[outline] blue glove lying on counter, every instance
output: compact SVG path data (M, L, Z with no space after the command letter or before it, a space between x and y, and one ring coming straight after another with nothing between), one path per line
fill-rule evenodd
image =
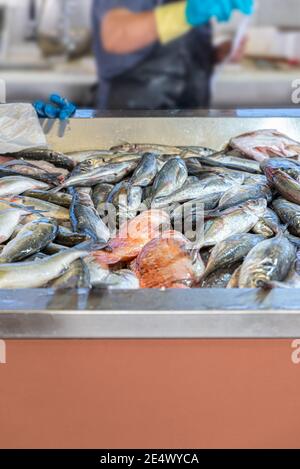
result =
M212 18L216 18L220 22L225 22L229 20L234 10L238 10L247 15L251 15L253 12L254 4L254 0L188 0L186 13L189 24L195 26L206 23Z
M76 106L65 98L61 97L62 96L56 94L52 94L49 98L50 102L48 104L42 101L36 101L33 105L39 117L44 118L56 119L57 118L63 121L68 119L74 115L76 111Z

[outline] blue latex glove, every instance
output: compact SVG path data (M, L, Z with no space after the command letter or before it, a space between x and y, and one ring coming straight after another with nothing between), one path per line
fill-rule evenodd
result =
M59 95L53 93L49 98L50 102L48 104L42 101L36 101L33 105L39 117L44 118L49 118L54 119L58 118L63 121L66 120L74 115L76 111L76 106L72 103L70 103L67 99L63 98Z
M206 23L213 18L215 18L220 22L225 22L229 20L234 10L238 10L247 15L253 14L254 0L187 0L187 8L186 12L187 20L191 25L196 26Z

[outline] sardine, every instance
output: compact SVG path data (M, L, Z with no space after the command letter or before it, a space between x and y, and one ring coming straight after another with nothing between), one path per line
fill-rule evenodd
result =
M229 189L238 184L243 182L245 178L238 179L235 181L231 178L216 176L212 176L196 183L190 184L178 190L167 197L163 197L157 198L151 203L152 208L162 208L172 203L181 203L196 199L209 197L214 194L220 194L224 193Z
M245 233L249 232L258 221L260 217L264 214L267 207L266 199L259 199L257 200L252 200L215 218L206 222L204 229L204 239L200 246L204 247L213 246L232 235Z
M28 212L24 210L15 208L8 208L0 211L0 245L10 239L15 229L18 225L23 217L28 215Z
M123 269L119 271L111 272L104 278L102 282L98 282L95 286L98 288L103 287L110 289L121 289L123 290L138 289L140 286L139 280L135 274L135 273L127 269Z
M300 235L300 205L290 202L282 198L279 198L273 201L272 206L275 211L278 215L283 223L287 225L288 229L292 235L299 237Z
M51 192L57 192L65 188L74 186L81 187L89 187L94 186L101 183L116 183L122 180L125 176L129 174L136 168L137 162L135 161L128 161L128 162L109 164L106 165L86 173L81 174L71 177L65 181L66 182L56 188Z
M98 212L100 211L97 209L103 210L104 205L107 200L109 195L112 191L114 187L112 184L105 183L101 183L93 187L92 198L95 207Z
M42 170L39 168L28 162L22 161L13 161L0 166L0 177L11 176L22 176L29 177L36 180L43 182L50 185L57 185L63 181L59 181L57 174L50 173Z
M48 288L59 289L71 289L90 288L91 284L90 285L90 280L89 271L86 265L82 259L78 259L72 263L69 267L67 271L58 278L50 282L47 286Z
M207 276L216 270L220 269L235 263L243 260L253 247L257 245L260 242L264 240L263 236L252 234L246 233L231 236L227 238L219 243L212 249L208 263L205 272L205 276Z
M177 190L181 188L186 181L188 177L188 172L184 161L178 158L172 158L167 162L155 178L153 185L152 199L155 200L155 199L168 196L173 193Z
M47 202L66 208L70 208L71 202L73 197L69 194L61 192L54 194L52 192L39 190L33 190L31 191L27 191L22 194L26 197L33 198Z
M73 231L87 236L94 240L94 241L106 243L110 237L110 231L104 223L97 212L89 195L81 189L73 189L73 198L70 210L70 215Z
M268 185L256 184L258 185L240 186L234 187L228 190L221 198L219 202L219 210L225 210L248 201L249 200L265 199L269 203L272 199L272 192Z
M122 143L124 144L117 145L112 147L111 150L116 152L137 153L141 154L148 153L153 153L163 155L179 155L183 149L177 146L166 145L156 144L140 144Z
M37 189L45 190L49 189L49 185L39 181L29 178L22 176L7 176L9 177L4 177L0 179L0 197L16 196L21 194L28 190L32 190Z
M291 202L298 204L300 204L300 182L298 182L281 170L275 169L266 166L264 170L270 184L286 199Z
M32 150L24 150L13 154L13 158L19 159L40 160L49 162L55 165L55 166L63 168L69 170L74 170L75 164L73 160L65 155L64 154L47 149L34 149Z
M158 163L156 155L151 153L145 153L142 158L134 172L131 178L130 183L134 186L146 187L152 184L158 171Z
M10 200L15 203L20 205L24 205L25 207L29 207L41 212L42 215L47 218L52 218L59 222L70 221L69 210L61 206L36 198L29 197L25 196L21 196L19 197L15 197Z
M73 262L88 255L89 251L85 249L81 250L74 248L73 249L69 249L44 259L20 263L4 264L0 265L0 288L5 289L18 289L39 288L43 287L53 280L61 276L69 267Z
M265 240L264 240L252 249L247 256L242 266L240 274L239 283L239 288L252 288L267 287L269 282L276 281L282 281L286 278L295 259L296 249L282 233L281 233L274 238Z
M57 231L57 227L52 221L45 219L41 219L32 222L24 226L18 233L4 248L0 256L0 263L8 263L20 261L42 250L55 239Z
M78 233L75 233L68 229L62 226L58 226L58 229L56 237L56 242L61 245L69 247L73 247L85 241L87 241L88 237L86 235Z
M281 226L279 218L275 212L269 208L267 208L265 214L261 217L260 218L256 225L252 228L252 232L256 234L264 236L264 238L269 238L279 233Z

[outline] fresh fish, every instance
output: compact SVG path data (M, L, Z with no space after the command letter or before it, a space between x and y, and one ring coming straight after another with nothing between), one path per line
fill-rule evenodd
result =
M85 249L74 249L69 249L44 259L20 263L4 264L0 265L0 288L5 289L18 289L39 288L43 287L53 280L61 276L69 267L75 261L88 255L89 251Z
M89 272L90 282L93 287L101 286L110 273L108 266L97 261L96 258L91 255L88 255L84 260Z
M76 165L72 159L61 153L57 152L47 149L34 149L32 150L24 150L13 154L14 159L22 159L35 160L40 161L38 160L46 161L55 165L55 166L63 168L72 171Z
M138 144L124 143L119 145L111 147L111 150L116 152L137 153L141 154L148 153L153 153L163 155L179 155L183 149L177 146L166 145L152 144Z
M0 165L0 177L11 176L22 176L29 177L36 180L43 182L50 185L56 185L60 183L58 176L55 174L44 171L32 164L28 162L22 161L12 161L4 165Z
M277 234L280 230L281 224L279 218L275 212L269 208L267 208L265 214L261 217L260 218L256 225L252 228L252 232L256 234L262 235L264 238L268 238L272 237Z
M75 233L68 229L62 226L58 226L58 229L56 237L56 242L61 245L69 247L73 247L83 242L87 241L88 237L85 235L79 233Z
M214 157L214 155L207 157L199 158L200 163L205 166L209 166L229 169L243 171L250 173L258 174L262 172L259 162L247 159L224 154L220 154Z
M97 284L96 287L103 287L111 289L120 289L125 290L134 289L138 289L140 286L139 280L135 274L135 273L127 269L122 269L122 270L109 273L103 280L103 281Z
M300 143L273 129L269 129L265 130L259 130L243 134L230 140L229 146L234 149L236 149L245 155L259 162L263 161L267 158L274 157L297 158L300 153Z
M252 249L247 256L242 266L240 274L239 283L239 288L252 288L267 287L270 281L282 281L286 278L295 259L296 249L284 235L281 233L274 238L263 241Z
M154 238L158 237L164 227L170 228L170 219L168 214L164 211L155 209L146 211L129 221L124 223L121 227L118 234L109 241L107 249L94 252L94 255L98 262L102 264L109 265L116 264L121 261L130 261L138 256L144 246Z
M192 156L203 157L207 157L215 155L217 153L216 150L203 146L182 146L178 148L182 149L181 150L180 156L183 158L188 158Z
M48 256L54 255L62 252L66 252L68 249L66 246L60 245L56 243L51 243L46 246L47 247L43 250L43 254L45 254Z
M26 197L33 198L47 202L66 208L70 208L70 207L72 200L72 196L69 194L60 192L55 194L51 193L53 192L38 190L30 190L32 191L27 191L22 194Z
M280 218L282 222L286 225L291 234L300 237L300 205L290 202L282 198L279 198L273 201L272 206L275 211Z
M133 265L134 271L139 279L141 288L188 288L198 281L204 270L204 265L200 257L199 253L190 252L187 248L190 244L181 233L169 232L169 238L166 233L162 238L157 238L152 240L144 246Z
M30 197L24 196L15 197L10 199L13 203L25 206L41 212L44 217L48 218L52 218L59 222L65 222L70 220L69 214L69 210L61 206L39 199Z
M215 209L219 201L222 194L220 193L215 193L203 198L199 198L185 203L181 205L176 203L176 207L171 212L171 217L174 227L178 223L180 223L188 217L195 217L200 208L204 211L209 211Z
M278 169L284 172L294 179L299 180L300 178L300 163L296 161L290 159L282 158L271 158L263 161L260 165L261 168L264 173L267 168L274 169Z
M45 219L39 219L24 226L18 233L4 248L0 256L0 263L8 263L20 261L42 250L55 239L57 231L57 227L52 221Z
M235 181L230 178L218 176L212 176L196 183L190 184L178 190L169 196L165 197L156 198L151 204L152 208L162 208L172 203L181 203L190 201L196 199L209 197L214 194L220 194L224 193L229 189L236 185L236 184L240 184L244 181L243 177Z
M263 236L253 234L245 233L231 236L227 238L219 243L212 249L208 263L205 272L205 276L209 275L216 270L220 269L235 263L243 260L253 247L265 239Z
M108 150L103 149L99 150L87 150L70 152L66 153L66 156L72 160L73 160L74 164L78 164L88 159L93 158L102 158L104 162L105 161L112 158L115 154L115 153L116 152Z
M90 195L83 189L73 189L73 198L70 210L70 215L73 231L87 236L94 240L94 241L106 243L110 237L110 232L98 214L94 206Z
M236 208L232 209L226 213L206 222L204 229L204 238L201 244L202 247L214 246L215 245L232 235L245 233L249 232L258 221L260 217L264 214L267 207L266 199L259 199L257 200L251 200Z
M223 288L227 288L232 278L232 276L238 265L239 264L235 263L225 267L226 268L221 268L214 271L208 275L202 278L199 284L200 288L215 288L219 289Z
M78 259L72 263L69 267L67 271L58 278L50 282L47 286L48 288L59 289L70 289L89 288L91 284L90 285L90 280L89 271L86 265L82 259Z
M4 177L0 179L0 197L5 197L18 195L23 193L28 190L38 189L45 190L49 189L49 185L42 182L27 177L21 176L7 176L9 177Z
M116 183L122 180L125 176L129 174L136 168L137 162L135 161L128 161L128 162L109 164L106 165L86 173L81 174L71 177L65 181L65 183L59 186L52 191L57 192L65 188L74 186L81 187L89 187L94 186L101 183Z
M132 161L138 164L142 156L135 154L114 154L109 156L93 157L89 158L78 164L72 172L71 176L74 176L87 173L105 166L108 164L112 164L123 163Z
M248 201L249 200L265 199L269 203L272 199L272 192L268 185L264 185L256 184L258 185L240 186L234 187L228 190L220 199L218 209L221 210L225 210L231 207L233 207Z
M300 182L298 182L281 170L277 169L274 169L270 167L266 167L264 170L270 184L286 199L291 202L298 204L300 204Z
M20 209L14 208L7 208L0 211L0 245L10 239L14 232L16 228L19 224L22 218L23 217L28 215L28 211Z
M111 193L114 187L112 184L105 183L101 183L93 187L92 198L95 207L99 214L99 210L103 211L104 205L106 202L110 193Z
M158 163L156 155L152 153L145 153L142 158L134 172L131 178L130 183L134 186L146 187L152 184L158 171Z
M153 185L152 199L155 200L155 199L168 196L173 193L177 190L181 188L186 181L188 177L188 173L185 162L178 158L172 158L167 162L155 178Z

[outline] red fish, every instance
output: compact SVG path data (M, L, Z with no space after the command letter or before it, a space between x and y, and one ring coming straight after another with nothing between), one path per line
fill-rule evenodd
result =
M190 288L193 284L197 282L204 271L204 265L198 252L194 251L189 251L189 242L181 233L169 231L162 237L151 240L142 250L137 258L132 265L133 269L140 281L141 288Z
M106 250L96 251L93 254L97 261L108 265L115 264L121 261L130 261L137 257L143 248L150 240L159 236L162 227L170 227L170 220L169 216L164 210L147 210L130 221L124 223L116 237L110 241Z

